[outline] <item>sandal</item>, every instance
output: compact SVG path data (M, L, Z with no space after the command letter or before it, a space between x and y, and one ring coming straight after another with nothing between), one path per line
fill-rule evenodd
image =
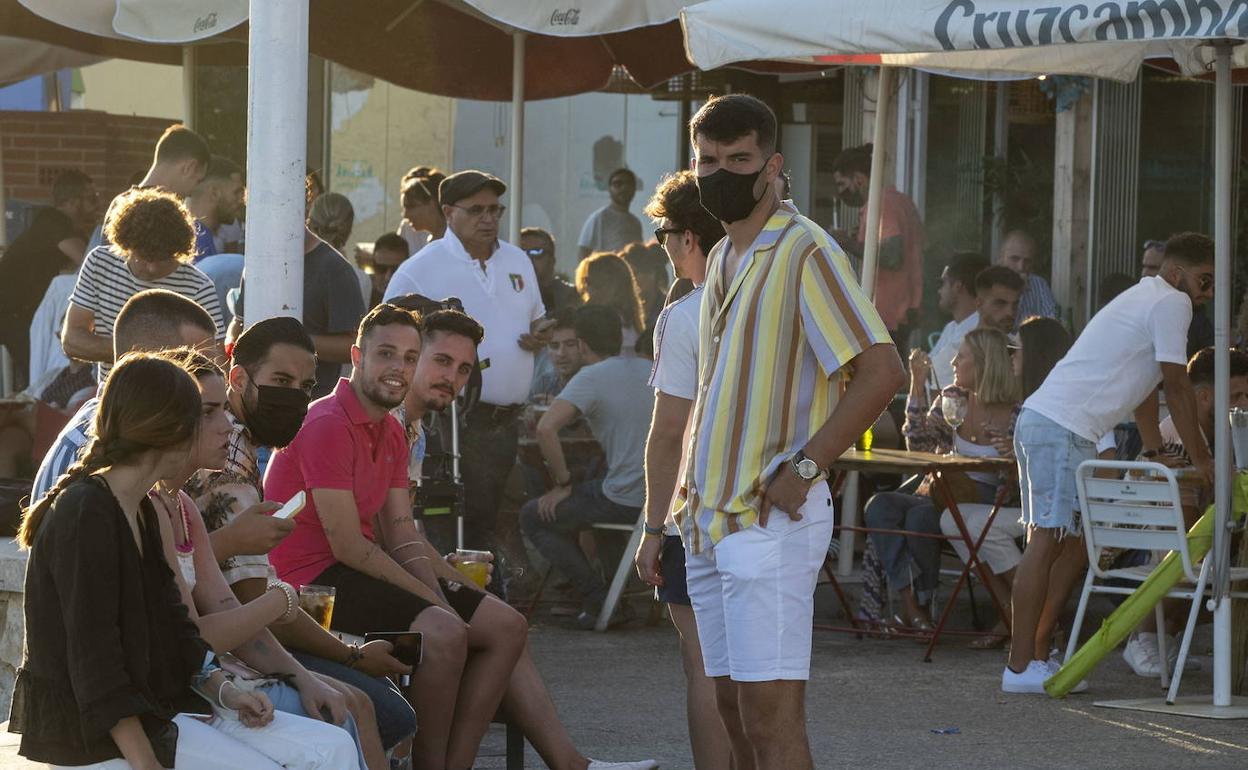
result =
M982 650L994 650L1004 648L1009 639L1009 634L988 633L975 638L968 643L969 649Z

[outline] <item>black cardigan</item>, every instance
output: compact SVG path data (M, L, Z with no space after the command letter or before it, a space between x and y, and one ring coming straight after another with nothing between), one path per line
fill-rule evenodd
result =
M14 689L9 730L22 735L19 754L31 760L61 765L90 764L122 756L108 732L124 717L138 716L162 766L173 768L178 731L171 718L180 711L204 711L206 704L189 689L194 674L202 668L208 649L189 617L164 556L155 512L146 497L141 504L140 523L143 551L140 555L120 504L100 477L88 477L71 484L57 497L36 534L30 554L25 581L25 654Z

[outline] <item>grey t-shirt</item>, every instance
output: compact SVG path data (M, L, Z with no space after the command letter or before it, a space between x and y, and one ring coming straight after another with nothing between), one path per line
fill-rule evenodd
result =
M321 242L304 256L303 324L309 335L339 334L349 332L354 333L366 311L355 272L344 256L326 242ZM337 384L343 364L318 360L316 371L317 382L312 394L314 399L330 394ZM235 311L246 320L244 309L244 292L240 292Z
M616 356L582 368L565 386L557 397L576 406L588 421L593 434L603 449L608 466L608 472L603 482L603 495L619 505L640 507L644 500L644 448L653 410L654 392L648 385L651 363L647 359L625 358Z
M629 211L619 209L609 204L590 215L583 226L578 245L593 251L618 251L628 244L643 241L641 221Z

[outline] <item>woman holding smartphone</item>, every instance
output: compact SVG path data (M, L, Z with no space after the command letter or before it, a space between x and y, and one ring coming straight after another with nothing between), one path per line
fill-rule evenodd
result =
M20 755L59 767L149 770L174 767L207 770L248 767L274 770L280 766L196 716L211 701L217 714L211 721L234 720L253 730L279 730L271 703L262 693L246 691L216 666L185 609L164 554L159 518L147 495L156 482L177 472L187 460L200 421L201 399L194 380L178 364L154 355L132 354L122 358L106 382L95 419L94 436L81 462L68 471L46 496L27 510L17 539L30 551L25 587L25 658L14 689L10 730L21 734ZM354 755L354 748L344 732L339 742L332 737L315 760L286 763L286 767L339 768Z

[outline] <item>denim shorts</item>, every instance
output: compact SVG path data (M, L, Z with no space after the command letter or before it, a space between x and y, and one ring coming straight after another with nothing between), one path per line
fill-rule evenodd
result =
M1064 530L1071 534L1078 534L1079 524L1077 516L1079 505L1076 489L1076 471L1081 463L1096 457L1096 443L1075 434L1043 415L1030 409L1024 409L1017 419L1014 436L1014 449L1018 461L1023 523L1029 527Z

